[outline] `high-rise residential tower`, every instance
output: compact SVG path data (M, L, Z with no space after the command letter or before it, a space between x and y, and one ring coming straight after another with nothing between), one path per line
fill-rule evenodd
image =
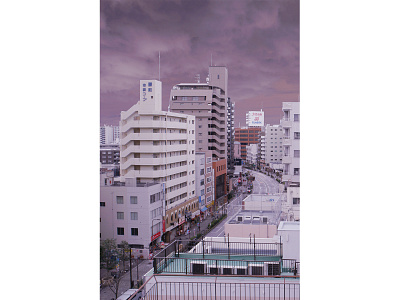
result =
M122 181L131 178L138 184L163 183L164 198L163 215L163 231L168 232L181 224L188 212L193 212L192 216L200 213L195 191L195 117L184 114L162 111L161 104L161 82L156 80L140 80L140 101L128 110L121 112L120 126L121 130L121 149L120 164Z
M170 96L169 111L195 116L196 124L196 151L200 151L211 150L213 161L219 163L213 164L213 167L218 165L218 171L214 169L215 195L216 201L219 195L226 195L227 153L227 138L228 132L227 119L228 85L228 69L224 66L210 66L208 77L205 83L195 82L197 83L181 83L174 86L171 91Z

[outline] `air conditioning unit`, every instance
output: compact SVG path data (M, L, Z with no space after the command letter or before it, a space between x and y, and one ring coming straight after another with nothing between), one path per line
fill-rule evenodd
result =
M243 266L237 266L235 269L236 272L234 273L237 275L247 275L247 267Z
M265 262L264 265L264 274L265 276L269 276L280 275L281 274L280 267L280 262L278 261L276 262Z
M214 265L209 265L207 268L208 274L211 275L218 275L219 273L219 268Z
M254 264L249 264L248 269L248 274L251 275L264 275L264 265L262 264L256 264L252 263Z
M224 266L220 267L220 274L223 275L234 275L236 270L235 269L233 266Z
M192 274L206 274L207 268L207 262L201 261L191 261L191 265L190 269Z

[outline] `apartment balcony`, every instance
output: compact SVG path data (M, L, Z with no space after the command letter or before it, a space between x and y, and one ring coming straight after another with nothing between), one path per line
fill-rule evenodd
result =
M147 165L156 166L174 163L178 163L182 161L186 161L187 159L187 155L182 155L178 156L168 157L150 158L146 158L140 157L142 158L134 158L133 156L128 159L121 164L121 165L124 169L128 168L131 165Z
M282 145L285 146L290 146L292 145L292 141L289 137L285 136L284 135Z
M172 175L183 172L188 171L188 167L186 164L185 166L181 166L162 170L147 169L143 170L134 170L136 177L151 178L158 178Z
M129 129L134 128L157 128L178 129L186 129L188 126L188 122L170 121L169 120L170 117L167 116L167 121L155 120L131 120L121 127L121 133L126 133ZM160 116L160 118L165 118L164 116Z
M292 127L292 120L291 122L290 118L284 118L281 120L281 124L282 128L288 128Z
M282 159L282 163L285 164L291 164L292 162L292 158L289 156L283 156Z

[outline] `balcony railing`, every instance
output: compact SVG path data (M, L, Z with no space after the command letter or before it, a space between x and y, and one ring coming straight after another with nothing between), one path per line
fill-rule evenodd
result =
M235 299L247 299L270 300L286 299L287 300L300 300L300 283L292 279L283 279L273 282L241 282L232 276L228 282L221 281L221 277L212 276L206 281L197 280L192 278L184 280L180 280L176 278L166 278L167 281L157 281L152 275L143 286L126 300L140 299L144 300L153 299L151 300L172 299L214 299L218 300Z

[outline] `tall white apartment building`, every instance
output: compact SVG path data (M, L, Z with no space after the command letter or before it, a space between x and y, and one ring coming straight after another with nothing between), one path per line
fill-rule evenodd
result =
M121 180L132 179L138 184L157 183L163 183L165 193L163 211L163 232L169 232L181 223L184 213L190 211L197 211L199 207L196 197L195 174L195 116L162 111L161 88L161 82L156 80L140 80L140 100L127 111L122 111L120 124L121 134L121 154L120 158Z
M100 143L101 145L118 144L119 142L120 133L119 126L104 125L100 127Z
M283 172L282 181L285 182L285 186L294 185L299 185L300 181L300 102L283 102L282 105L283 114L283 119L281 120L281 124L283 131L283 156L282 160L283 166Z
M265 135L263 138L264 147L264 151L261 155L261 159L264 159L265 164L278 163L282 163L283 151L283 130L281 125L273 125L267 124L265 127Z
M285 206L288 213L288 220L300 220L300 102L282 102L282 109L284 114L281 123L283 131L283 156L282 160L283 166L283 170L282 181L284 182L287 189L287 194Z
M247 156L246 161L250 164L256 164L257 162L257 156L258 144L251 144L246 146L247 154Z

